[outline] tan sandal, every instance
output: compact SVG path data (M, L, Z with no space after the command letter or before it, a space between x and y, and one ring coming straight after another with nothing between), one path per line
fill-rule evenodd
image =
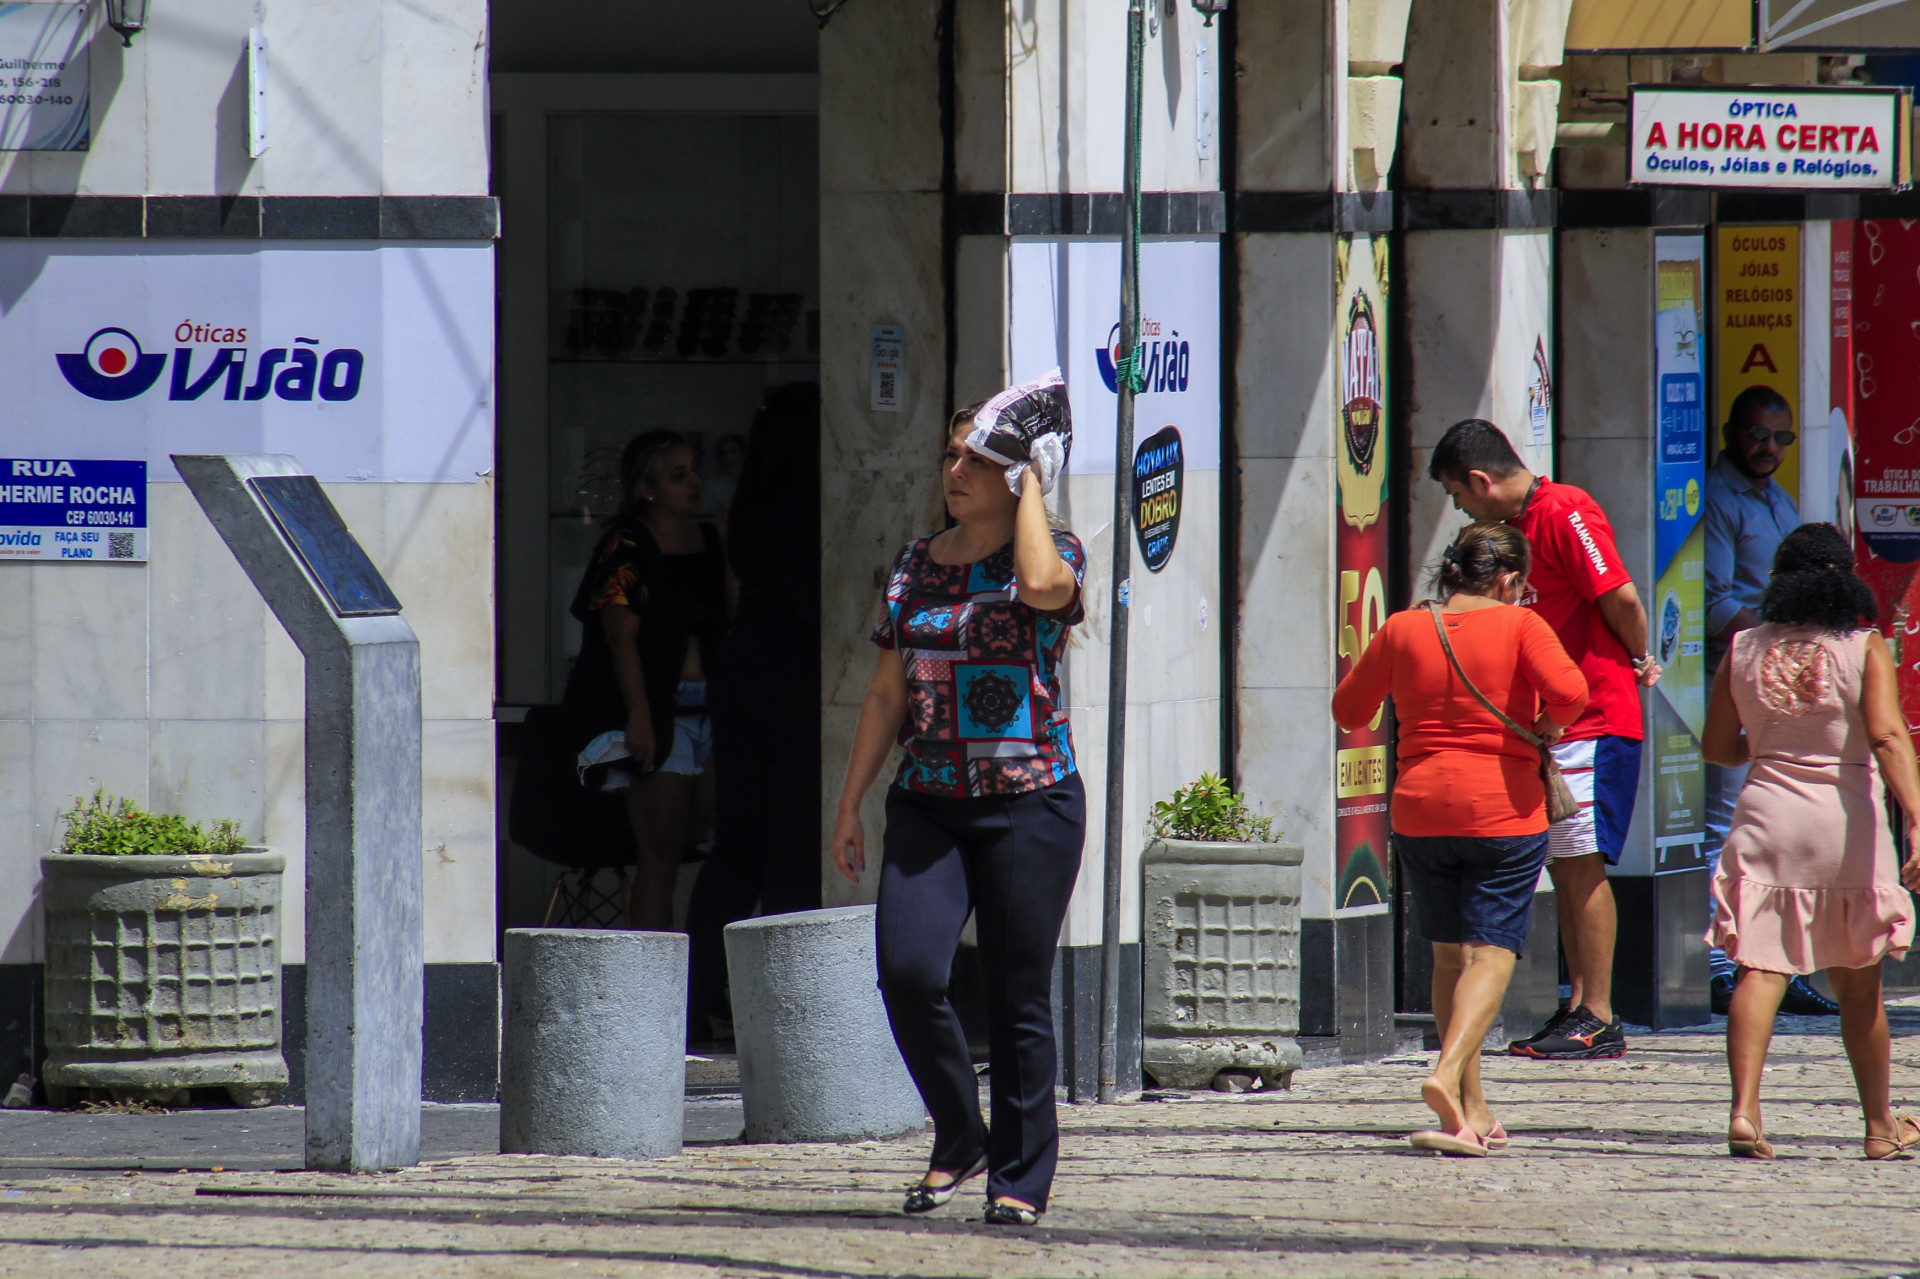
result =
M1756 1125L1745 1116L1736 1114L1730 1119L1727 1143L1730 1156L1770 1160L1775 1157L1774 1148L1765 1139ZM1756 1134L1751 1138L1737 1136L1733 1128L1736 1123L1745 1125Z
M1869 1135L1864 1138L1865 1159L1882 1160L1906 1157L1916 1146L1920 1146L1920 1118L1909 1112L1897 1112L1893 1117L1896 1129L1903 1134L1899 1139ZM1875 1144L1884 1147L1879 1153L1875 1153Z

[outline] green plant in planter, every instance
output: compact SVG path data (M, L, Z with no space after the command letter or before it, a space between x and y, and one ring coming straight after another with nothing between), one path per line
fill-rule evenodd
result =
M213 822L211 831L178 815L150 813L125 797L110 797L99 787L89 801L76 800L73 808L59 814L67 829L57 852L78 855L226 856L241 853L245 847L238 822L227 818Z
M1205 773L1194 783L1176 790L1171 801L1157 801L1153 807L1153 832L1161 838L1203 842L1271 843L1275 838L1272 818L1255 814L1247 805L1243 795L1235 793L1223 778L1215 774Z

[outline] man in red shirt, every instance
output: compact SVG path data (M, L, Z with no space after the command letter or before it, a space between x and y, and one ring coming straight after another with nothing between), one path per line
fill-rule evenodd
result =
M1458 509L1477 520L1511 523L1527 536L1534 554L1528 593L1521 601L1547 621L1589 683L1588 707L1553 747L1554 757L1580 804L1578 815L1549 827L1548 869L1556 890L1561 942L1571 979L1571 1000L1540 1032L1509 1046L1515 1055L1554 1059L1611 1058L1625 1053L1624 1033L1610 1003L1617 917L1605 867L1618 862L1626 840L1637 792L1643 725L1639 689L1656 684L1662 671L1649 652L1647 616L1614 542L1609 520L1584 490L1529 473L1503 432L1487 421L1471 418L1451 426L1432 452L1428 475L1443 484Z

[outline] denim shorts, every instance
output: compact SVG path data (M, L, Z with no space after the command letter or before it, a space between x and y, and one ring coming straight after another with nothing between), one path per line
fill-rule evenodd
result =
M696 776L702 773L713 754L711 726L706 707L707 681L681 680L677 686L676 706L695 708L690 712L677 713L675 717L673 738L665 758L656 766L659 772Z
M1520 956L1527 936L1533 899L1548 847L1548 835L1544 831L1537 834L1493 837L1392 835L1392 841L1411 891L1422 930L1429 941L1442 944L1483 943L1501 946Z

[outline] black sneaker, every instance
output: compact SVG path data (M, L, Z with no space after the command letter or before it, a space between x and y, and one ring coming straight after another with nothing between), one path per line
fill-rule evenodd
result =
M1555 1034L1572 1014L1572 1009L1563 1006L1550 1016L1541 1029L1530 1036L1510 1042L1507 1047L1510 1054L1522 1056L1531 1056L1526 1050L1534 1044Z
M1521 1055L1544 1060L1576 1060L1618 1058L1626 1053L1626 1045L1622 1023L1617 1019L1611 1024L1604 1023L1582 1004L1554 1032L1516 1051Z
M1780 1006L1780 1012L1791 1015L1837 1016L1839 1012L1839 1006L1819 993L1802 977L1796 976L1790 981Z

